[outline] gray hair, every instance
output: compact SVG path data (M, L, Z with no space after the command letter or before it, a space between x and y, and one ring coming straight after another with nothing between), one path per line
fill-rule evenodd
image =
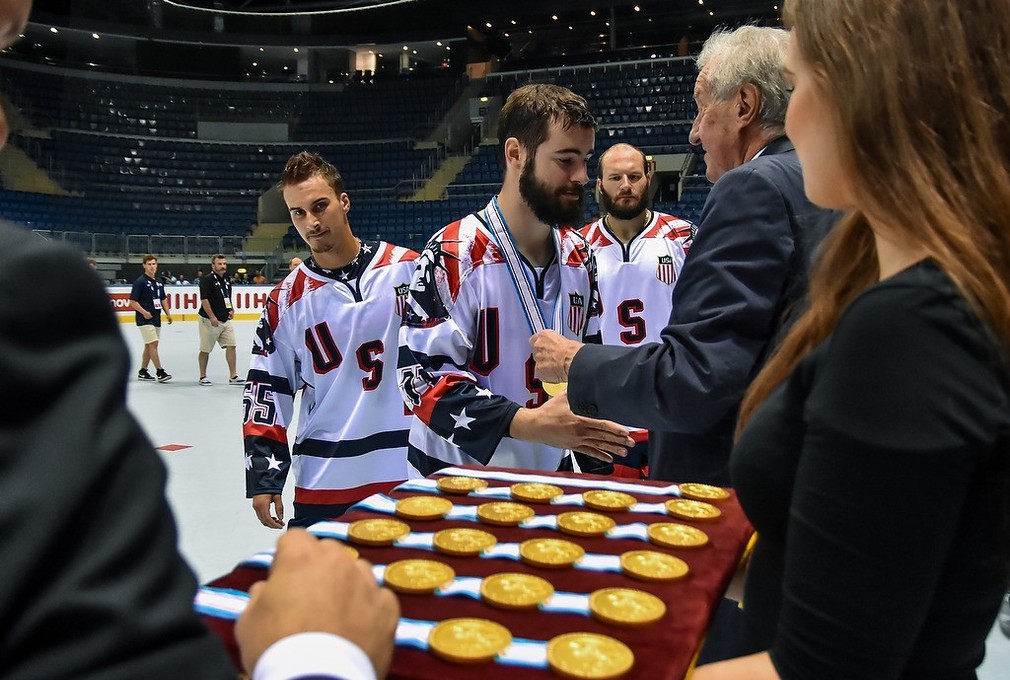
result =
M785 116L789 99L789 88L784 71L789 32L784 29L746 25L733 30L718 27L705 43L697 59L697 66L699 71L717 57L707 74L707 86L714 101L724 102L731 98L742 86L749 83L757 87L761 96L759 115L762 128L770 133L779 134L784 131Z

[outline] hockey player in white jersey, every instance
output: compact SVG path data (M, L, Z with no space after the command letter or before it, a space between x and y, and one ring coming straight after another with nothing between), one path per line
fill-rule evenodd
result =
M633 345L659 341L660 333L668 321L673 305L673 287L682 267L695 231L694 225L686 220L649 209L649 185L651 177L645 155L639 148L623 143L611 147L600 156L597 189L600 205L605 213L603 217L585 226L580 232L590 243L597 261L599 285L603 311L600 321L603 343Z
M696 229L689 221L648 209L651 174L644 152L632 145L621 143L610 147L599 158L599 172L596 184L597 194L604 216L584 227L580 232L590 244L596 257L602 308L600 323L603 343L633 346L648 342L658 342L662 330L668 322L673 305L673 287L682 267ZM646 434L644 430L632 430L632 437L640 442L620 464L617 473L638 477L646 464Z
M599 342L598 305L595 264L584 239L569 225L581 222L588 161L594 148L596 120L582 97L555 85L530 85L512 92L501 111L498 135L506 167L502 191L483 210L452 223L433 236L419 258L400 335L399 382L405 400L413 409L408 458L415 474L424 476L453 463L556 470L567 448L609 464L612 454L622 455L632 442L624 428L614 423L573 416L564 393L549 399L535 373L528 340L535 331L551 328L574 340Z
M253 499L255 514L265 526L282 529L284 514L281 493L290 468L294 470L294 515L290 526L306 526L320 519L338 516L356 501L396 485L407 477L406 446L410 419L395 383L395 364L397 335L407 289L418 253L381 241L365 241L353 236L346 217L351 204L336 168L315 154L304 151L288 160L280 186L293 223L313 254L290 273L270 294L256 333L244 397L244 434L247 496ZM294 396L302 391L293 455L289 455L287 428L292 424Z

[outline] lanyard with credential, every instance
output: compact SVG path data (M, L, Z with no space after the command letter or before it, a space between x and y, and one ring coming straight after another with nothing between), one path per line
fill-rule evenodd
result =
M486 223L490 228L496 244L502 252L512 280L523 307L528 325L532 334L547 329L546 325L526 270L521 264L519 255L499 208L497 197L493 197L490 205L482 212ZM562 321L560 281L559 279L559 289L554 301L551 328L562 334ZM559 259L561 250L558 230L551 228L552 237ZM559 260L559 278L560 276L560 258Z

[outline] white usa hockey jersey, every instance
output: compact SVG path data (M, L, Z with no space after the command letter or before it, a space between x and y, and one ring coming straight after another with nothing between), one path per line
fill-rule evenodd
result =
M301 506L310 506L316 518L329 509L335 515L375 491L387 489L406 478L406 444L410 419L396 385L395 370L398 328L417 252L380 241L364 241L356 259L340 270L322 270L311 258L294 270L271 292L257 329L244 397L244 434L247 495L281 493L290 466L294 471L296 520ZM287 430L292 422L295 392L302 392L293 455L289 455Z
M695 229L691 223L667 214L654 212L641 232L625 245L607 227L603 218L587 225L580 232L591 245L597 263L601 305L600 326L603 343L632 346L648 342L659 342L661 332L668 322L673 305L673 287L684 263Z
M556 470L564 450L541 443L516 440L507 436L512 417L520 407L537 408L549 398L536 376L529 343L532 329L508 264L489 224L488 208L447 226L431 238L419 259L411 285L404 322L400 332L399 378L401 392L414 411L407 456L416 474L427 475L449 464L477 464L547 470ZM550 265L538 271L523 258L521 264L547 325L572 340L599 342L598 295L594 261L587 244L574 228L559 228L556 233L556 251Z

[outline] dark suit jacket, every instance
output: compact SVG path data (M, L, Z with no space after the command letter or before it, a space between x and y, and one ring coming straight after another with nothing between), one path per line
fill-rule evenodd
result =
M650 478L674 481L698 481L723 485L730 484L727 466L737 411L744 392L805 295L807 270L814 251L836 216L811 204L805 196L799 162L791 142L783 137L771 142L760 156L722 176L712 188L701 215L699 230L674 290L674 306L669 323L662 333L662 342L630 348L611 346L584 346L569 367L568 397L574 413L645 425L650 431Z
M235 678L235 674L218 640L209 633L191 607L197 583L176 549L176 530L164 497L165 471L155 451L124 404L128 356L105 289L79 252L44 241L22 228L0 222L0 376L7 392L0 414L0 563L4 566L0 586L0 674L5 678L92 678L134 680L138 678Z

